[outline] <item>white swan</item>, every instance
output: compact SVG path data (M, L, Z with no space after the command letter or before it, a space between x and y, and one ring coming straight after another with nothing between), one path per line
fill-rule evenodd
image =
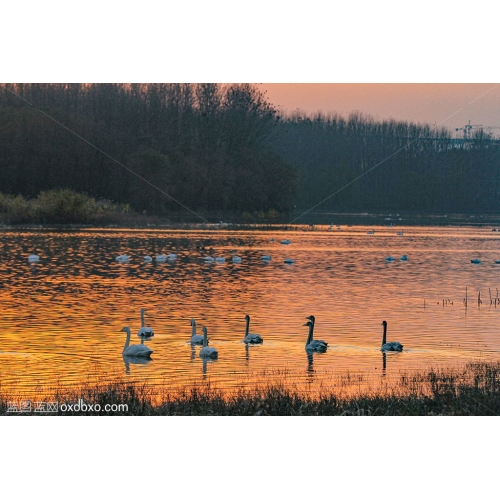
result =
M203 336L201 335L196 334L196 323L195 319L191 319L190 322L191 322L192 330L192 335L190 340L191 344L202 345L203 345ZM207 346L208 344L208 338L207 340Z
M387 322L384 320L382 324L384 328L383 333L383 338L382 342L381 351L401 351L403 350L403 346L401 343L397 342L386 342Z
M263 255L265 256L262 256L262 260L266 261L270 261L272 260L271 256L267 255Z
M293 264L295 261L292 259L288 258L284 260L284 263L289 264Z
M127 337L124 348L122 352L122 356L131 356L146 357L150 357L153 352L150 348L143 344L138 344L130 345L131 331L129 327L124 327L121 331L127 332Z
M473 258L475 259L471 259L471 263L477 264L481 264L481 260L477 258Z
M208 347L207 327L206 329L205 325L202 329L203 331L203 346L199 354L200 357L205 358L217 359L218 357L218 352L215 348L211 347Z
M167 256L163 255L165 254L160 254L155 257L155 258L157 262L165 262L167 260Z
M139 330L137 335L140 337L144 337L149 338L154 336L154 333L152 328L150 327L146 327L145 324L144 316L145 310L144 308L141 308L140 313L141 311L141 327Z
M153 260L151 256L147 255L145 256L144 257L144 262L152 262L152 260Z
M258 334L250 334L249 331L250 316L246 314L245 318L246 322L246 327L245 336L243 340L244 343L249 344L258 344L263 343L263 341L262 337Z
M310 320L302 326L309 326L309 332L305 347L306 351L326 352L327 348L327 342L320 340L313 340L313 333L315 322L315 317L312 315L306 318Z
M28 261L31 262L38 262L39 260L39 256L35 254L32 254L28 256Z
M387 261L394 261L395 259L393 256L389 256L384 259Z
M167 260L173 260L177 259L177 254L173 253L172 254L168 254L167 256Z
M215 260L215 262L219 263L223 263L225 262L225 258L223 257L216 257Z
M236 263L241 263L241 257L237 256L233 256L232 259L233 262Z
M212 257L210 256L206 256L202 258L204 262L211 263L212 263L216 260Z
M402 255L400 258L401 261L408 261L408 259L407 255Z
M116 257L115 260L119 262L128 262L130 257L127 255L123 254Z
M287 239L283 239L285 240L281 240L280 243L280 244L284 244L286 245L291 244L291 241Z

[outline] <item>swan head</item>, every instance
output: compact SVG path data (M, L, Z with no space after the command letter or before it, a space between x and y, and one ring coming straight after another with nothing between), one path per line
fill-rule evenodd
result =
M384 326L385 329L387 326L387 321L384 320L381 324Z
M130 333L130 328L127 326L124 327L119 331L122 332Z
M245 315L245 319L248 323L250 321L250 317L247 313L247 315Z
M308 321L308 322L302 325L303 326L307 326L309 327L313 325L314 324L310 321Z
M305 318L311 321L310 322L314 323L315 321L315 316L311 315Z
M190 321L190 323L192 326L196 324L196 322L194 318L193 317Z
M207 329L204 325L202 328L202 332L205 334L207 334Z

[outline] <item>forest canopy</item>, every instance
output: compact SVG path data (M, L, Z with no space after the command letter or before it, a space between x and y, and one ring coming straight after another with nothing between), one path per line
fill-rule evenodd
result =
M182 204L193 210L243 212L266 211L289 213L296 207L308 209L326 198L320 209L400 209L446 211L497 211L500 187L500 148L491 136L480 130L467 141L457 141L448 130L408 122L378 121L356 112L345 118L338 115L282 115L254 84L190 84L186 83L118 84L5 84L0 87L0 193L34 198L46 190L65 188L98 199L108 199L141 212L164 214L182 210Z

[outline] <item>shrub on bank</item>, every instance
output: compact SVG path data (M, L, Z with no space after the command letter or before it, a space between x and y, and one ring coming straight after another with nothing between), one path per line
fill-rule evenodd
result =
M54 189L56 190L42 191L35 199L26 199L20 195L15 196L0 193L0 220L5 223L43 223L66 224L75 223L86 224L107 219L114 220L121 214L128 214L130 210L129 205L117 205L108 200L102 200L96 201L95 199L69 189Z

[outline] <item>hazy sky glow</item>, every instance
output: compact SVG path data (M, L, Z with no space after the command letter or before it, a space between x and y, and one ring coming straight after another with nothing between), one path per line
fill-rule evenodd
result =
M378 120L391 119L410 121L455 128L462 127L469 122L487 127L498 127L490 131L495 134L500 134L500 86L494 83L482 84L452 84L440 83L436 84L356 83L352 84L338 83L266 83L259 86L265 90L270 101L288 114L298 109L307 113L324 112L336 112L346 115L353 111L359 111Z

